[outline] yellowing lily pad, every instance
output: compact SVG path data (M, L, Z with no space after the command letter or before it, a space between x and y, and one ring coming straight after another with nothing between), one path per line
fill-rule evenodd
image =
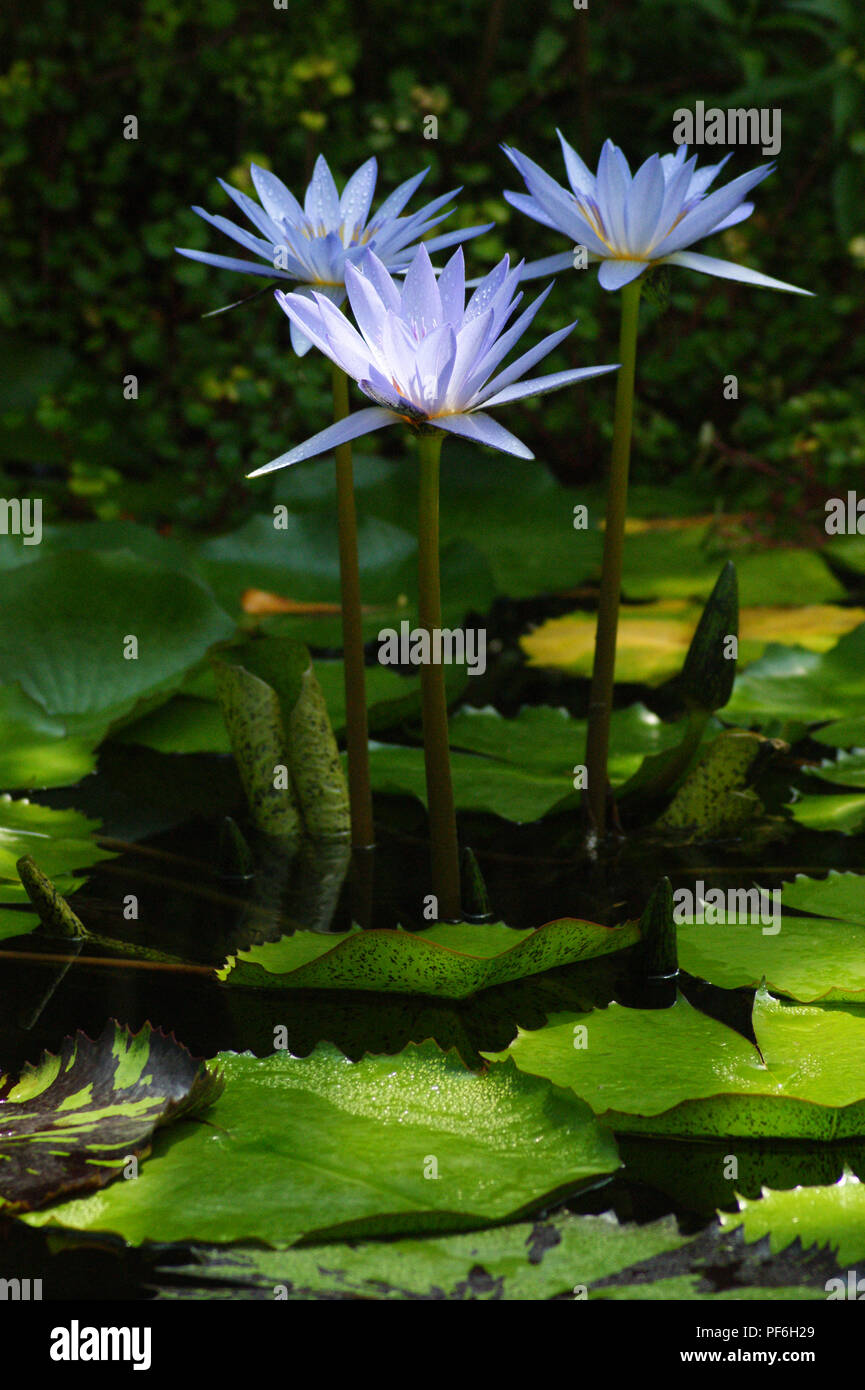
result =
M702 609L681 599L668 599L640 605L623 605L620 611L617 642L616 680L657 686L680 672ZM839 638L865 621L865 609L819 604L794 608L761 606L740 609L738 660L740 667L758 659L770 643L795 644L812 651L827 652ZM597 615L586 612L577 612L548 620L519 641L532 666L561 669L582 677L591 675Z

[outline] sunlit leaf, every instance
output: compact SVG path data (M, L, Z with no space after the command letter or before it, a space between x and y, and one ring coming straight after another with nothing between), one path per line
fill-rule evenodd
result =
M518 1072L512 1065L496 1065L480 1076L431 1044L406 1049L396 1057L367 1057L355 1064L324 1043L303 1060L280 1051L265 1059L228 1053L213 1060L225 1076L225 1090L203 1124L184 1124L155 1142L153 1155L135 1182L122 1183L27 1218L33 1224L57 1223L78 1229L116 1231L134 1244L145 1240L258 1241L277 1247L295 1244L302 1236L347 1239L365 1236L479 1229L523 1214L615 1171L620 1164L612 1137L595 1122L588 1107L570 1093Z
M588 1101L598 1116L622 1133L837 1139L865 1135L865 1017L837 1010L782 1004L762 991L755 998L752 1021L759 1048L724 1024L694 1009L682 995L671 1008L652 1010L630 1009L614 1004L591 1013L552 1016L547 1027L535 1032L521 1032L508 1051L520 1068L572 1089Z

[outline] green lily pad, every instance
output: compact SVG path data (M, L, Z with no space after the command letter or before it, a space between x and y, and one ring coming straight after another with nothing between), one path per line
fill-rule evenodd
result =
M681 1248L687 1242L670 1216L646 1225L621 1224L611 1216L557 1214L552 1217L469 1234L346 1245L335 1244L277 1252L252 1248L194 1252L201 1262L165 1271L173 1277L206 1278L218 1289L221 1284L291 1300L323 1298L489 1300L542 1300L574 1294L574 1285L587 1286L661 1254Z
M838 748L865 748L865 716L852 715L846 718L835 720L811 733L811 737L822 744Z
M800 647L770 646L765 655L737 678L732 697L725 709L725 717L742 724L764 727L781 719L804 727L812 723L840 720L859 715L865 700L865 623L843 637L829 652L817 653Z
M111 1021L95 1041L82 1032L65 1040L59 1055L45 1053L38 1065L26 1067L18 1079L0 1075L0 1209L17 1212L37 1208L62 1194L105 1185L120 1176L132 1157L140 1158L149 1153L155 1129L183 1115L196 1114L212 1103L222 1088L218 1076L196 1061L176 1040L145 1024L137 1035Z
M164 753L229 753L230 745L211 672L207 671L185 684L182 690L167 702L121 729L113 735L115 741L142 745ZM366 692L370 732L392 728L405 721L416 721L421 717L420 678L405 676L377 664L366 668ZM339 736L345 727L344 665L342 661L315 659L315 674L323 693L334 732ZM465 673L448 668L448 685L453 699L465 689L467 681ZM248 644L244 644L229 653L233 660L242 661ZM284 640L276 637L264 637L258 645Z
M505 1063L478 1075L429 1043L390 1057L367 1057L353 1064L332 1046L322 1044L305 1060L281 1052L264 1059L223 1053L213 1062L225 1075L225 1090L204 1125L185 1124L156 1140L153 1155L135 1182L123 1183L25 1218L33 1224L119 1232L128 1242L190 1240L213 1242L258 1241L277 1247L292 1245L304 1237L325 1239L475 1229L504 1222L615 1171L620 1164L612 1136L595 1122L588 1107L574 1096Z
M590 498L586 490L563 488L541 464L514 460L502 455L490 458L449 438L441 458L441 534L443 546L469 545L481 552L488 562L495 592L517 598L571 589L599 569L603 537L596 524L604 515L603 497ZM392 525L404 526L406 517L416 517L418 504L418 468L413 458L395 462L355 454L355 479L359 511L384 519ZM313 464L310 468L300 465L278 478L274 495L291 508L324 509L331 518L336 515L333 470ZM588 529L574 529L574 506L589 503ZM527 543L526 517L531 517L531 543ZM314 485L306 481L315 471L319 477Z
M801 1186L788 1191L776 1191L765 1187L759 1199L740 1198L738 1214L721 1213L721 1223L727 1229L743 1227L746 1241L753 1242L769 1235L772 1252L783 1250L798 1239L805 1248L814 1245L834 1251L839 1266L853 1265L865 1259L865 1184L848 1171L834 1184L823 1186ZM827 1284L823 1297L848 1298L846 1278L840 1286ZM858 1300L865 1292L864 1284L852 1294Z
M42 706L25 694L18 684L0 685L0 728L3 736L0 742L0 790L49 788L74 784L95 769L95 738L69 738L64 721L48 715Z
M233 985L274 989L319 988L426 994L461 1000L483 989L616 951L636 943L640 936L636 922L615 928L570 919L550 923L532 931L518 932L502 924L438 924L419 932L355 929L340 938L318 933L298 932L271 943L256 946L231 958L218 975Z
M825 879L815 879L802 875L797 875L793 882L783 885L783 905L804 913L850 921L865 926L865 877L853 873L831 870Z
M783 1005L762 990L755 998L752 1020L758 1048L727 1026L693 1008L682 995L670 1009L637 1011L614 1004L590 1014L553 1015L547 1027L535 1032L521 1032L508 1051L520 1068L572 1089L588 1101L597 1115L621 1133L832 1139L865 1135L865 1017L829 1009Z
M673 1301L697 1301L710 1303L736 1301L780 1301L786 1303L790 1301L811 1301L824 1300L826 1296L822 1288L803 1285L789 1287L765 1286L749 1288L733 1288L714 1293L702 1292L699 1279L688 1275L683 1275L648 1283L636 1285L604 1287L591 1291L591 1297L617 1301L654 1300L667 1303Z
M847 753L842 750L835 761L827 760L818 767L807 766L802 771L825 786L844 786L856 789L842 794L833 793L799 796L790 808L794 819L811 829L834 831L847 834L859 832L865 824L865 751Z
M821 915L797 916L783 915L777 924L770 920L769 903L761 922L756 901L744 905L741 916L701 922L685 921L677 925L679 961L682 968L723 988L757 988L765 978L769 989L805 1003L820 1001L865 1002L865 879L854 874L834 874L828 882L798 877L793 884L784 884L781 901L782 909L791 907Z
M201 699L180 693L149 713L120 729L113 737L116 742L140 745L161 753L172 754L209 753L228 754L231 750L230 741L220 706L216 700Z
M99 847L93 836L100 826L97 822L72 809L57 810L41 806L26 799L14 800L7 794L0 797L0 904L30 904L18 875L16 864L21 857L31 855L62 894L67 895L83 885L84 880L74 877L74 873L113 856L111 852ZM0 937L18 935L14 917L0 921Z
M230 612L237 612L246 589L255 588L302 603L339 604L341 598L336 509L319 512L289 512L285 528L276 529L272 513L255 516L235 532L203 541L198 548L194 564ZM372 640L382 628L397 626L402 619L417 620L417 541L412 531L404 529L405 506L397 524L362 513L358 519L358 541L365 641ZM441 573L443 620L447 626L461 621L470 608L484 613L497 593L488 563L476 548L465 541L442 542ZM273 628L317 648L342 646L341 616L325 613L317 614L283 614L271 621Z
M697 524L677 528L673 534L666 528L641 530L626 537L624 554L623 593L629 599L707 598L715 584L720 567L727 558L735 560L741 606L746 607L777 604L780 595L787 604L806 605L844 599L846 592L819 554L801 549L779 549L744 552L710 544L710 526Z
M586 722L572 719L565 710L544 706L524 707L515 718L505 718L491 708L459 710L450 722L451 763L456 803L460 809L484 812L519 822L536 820L551 811L577 806L579 793L574 793L574 767L584 762ZM613 784L627 780L639 767L644 756L676 745L681 737L681 727L665 723L640 704L613 712L609 771ZM376 792L413 795L425 802L426 790L422 748L372 743L370 751L371 780Z
M18 681L26 694L50 716L62 721L73 738L102 737L111 723L131 712L139 700L171 691L212 645L233 636L234 626L200 581L120 552L94 554L70 551L47 555L38 562L9 571L4 578L4 603L0 612L0 682ZM137 656L133 656L132 638L137 641Z

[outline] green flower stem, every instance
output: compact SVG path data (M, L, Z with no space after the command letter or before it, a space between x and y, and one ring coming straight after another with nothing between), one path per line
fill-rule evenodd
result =
M369 769L368 733L357 533L351 444L342 444L335 449L336 475L346 709L346 734L352 845L356 848L368 848L375 842ZM343 419L349 414L348 381L343 371L334 364L332 370L333 412L335 423Z
M639 277L621 290L620 364L615 401L614 428L592 683L589 708L586 757L588 804L591 823L598 836L604 835L608 781L607 770L623 555L632 428L636 349L641 281Z
M424 748L431 845L433 890L438 900L439 919L461 920L459 854L449 752L447 701L443 666L430 663L421 666L421 678ZM439 463L442 441L441 433L437 430L419 436L420 478L419 513L419 626L431 634L430 649L433 630L441 628L441 611L439 557Z

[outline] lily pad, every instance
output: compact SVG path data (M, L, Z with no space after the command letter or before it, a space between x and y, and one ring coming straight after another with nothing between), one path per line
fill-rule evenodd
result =
M460 999L490 987L617 951L636 943L640 936L636 922L613 928L571 919L549 923L533 931L518 932L502 924L438 924L420 932L354 929L340 938L301 931L278 941L257 946L230 959L219 974L231 984L250 987L292 989L307 988L416 993Z
M836 761L827 760L818 767L805 767L803 772L826 786L845 786L855 790L840 794L827 792L821 795L798 796L791 808L793 818L810 829L835 831L848 834L860 831L865 823L865 751L856 751L849 753L840 750Z
M0 746L0 790L41 789L73 784L94 770L96 762L95 749L96 738L69 738L66 725L62 720L47 714L43 707L24 693L17 683L0 686L0 728L4 732Z
M737 678L732 697L725 710L725 717L742 724L763 727L782 719L804 727L812 723L841 720L860 715L865 699L865 623L843 637L829 652L817 653L800 647L770 646L763 657Z
M17 1212L34 1209L63 1194L105 1185L120 1176L132 1157L139 1159L149 1152L155 1130L182 1115L196 1114L211 1104L222 1088L219 1077L193 1058L176 1040L146 1025L136 1034L111 1021L95 1041L82 1032L65 1040L59 1055L45 1053L38 1065L26 1067L18 1079L0 1075L0 1209Z
M319 512L289 513L282 528L275 528L273 513L257 515L233 533L203 541L198 549L195 565L231 613L239 611L243 594L251 587L297 601L339 605L340 587L336 509ZM365 640L372 640L383 627L397 626L402 619L417 619L417 543L413 532L404 528L405 504L397 524L362 513L357 521ZM446 624L459 623L471 608L484 613L495 597L495 585L485 558L469 542L457 541L442 546L441 565L443 617ZM316 647L342 647L341 617L324 612L316 615L283 614L272 621L275 629Z
M806 1247L814 1245L832 1250L840 1266L853 1265L865 1259L865 1185L853 1173L845 1172L836 1183L823 1186L803 1186L781 1191L764 1188L759 1199L739 1198L738 1214L722 1213L720 1220L725 1229L743 1228L746 1241L753 1242L769 1236L771 1250L775 1252L785 1249L797 1239ZM823 1297L848 1298L847 1281L842 1279L839 1287L826 1285ZM855 1272L853 1298L859 1299L865 1290L856 1288Z
M755 997L752 1020L758 1047L725 1025L693 1008L682 995L670 1009L634 1011L615 1004L592 1013L552 1016L546 1029L520 1033L507 1052L520 1068L571 1088L589 1102L598 1116L622 1133L837 1139L865 1135L865 1017L837 1010L781 1004L764 990Z
M577 806L579 794L573 790L574 767L582 763L585 754L586 722L572 719L566 711L547 706L524 707L515 718L505 718L491 708L462 708L450 722L451 763L456 803L461 809L485 812L519 822L535 820L550 812ZM639 768L644 756L677 745L682 730L674 724L666 724L640 704L612 713L610 776L614 784L625 781ZM372 743L370 751L371 780L376 791L392 794L411 794L425 802L426 790L422 748Z
M157 708L119 730L113 737L116 742L139 744L164 753L229 753L230 744L212 676L210 669L205 675L196 675L194 682L186 682L179 693ZM406 676L377 664L366 667L366 691L370 732L392 728L405 720L419 720L421 707L419 678ZM334 732L339 736L345 727L344 664L339 660L324 660L316 658L315 674L323 693ZM464 673L448 668L448 686L453 699L465 689L467 678ZM241 661L250 643L230 650L232 660ZM264 637L255 646L281 642L279 637Z
M221 1285L290 1300L340 1297L379 1300L541 1300L574 1295L574 1285L586 1286L687 1244L671 1216L646 1225L621 1224L611 1216L565 1214L469 1234L346 1245L337 1244L278 1252L250 1248L195 1252L201 1263L165 1270L171 1276L212 1280L216 1290Z
M765 978L769 989L802 1002L829 1001L865 1002L865 879L849 872L822 881L800 877L782 888L782 909L793 907L820 915L799 916L783 915L778 923L771 922L769 902L761 921L754 889L750 906L743 904L742 915L726 921L722 912L719 921L681 922L677 928L680 966L722 988L758 987Z
M264 1059L228 1053L214 1059L227 1084L205 1125L185 1124L156 1140L153 1155L135 1182L123 1183L25 1218L32 1224L118 1232L128 1241L259 1241L279 1248L297 1243L302 1237L324 1239L477 1229L517 1217L615 1171L620 1163L612 1136L595 1122L588 1107L571 1094L503 1063L478 1076L428 1042L391 1057L369 1057L352 1064L332 1046L322 1044L305 1060L280 1052Z
M0 682L16 682L48 715L63 722L72 738L101 738L111 723L130 713L141 699L170 692L212 645L233 636L234 626L199 580L120 552L94 553L68 551L48 555L4 575L4 601L0 614Z
M502 455L491 458L450 438L441 458L441 535L444 548L456 544L475 547L488 561L495 592L517 598L571 589L598 570L603 537L596 524L604 515L603 497L590 497L586 489L563 488L541 464L515 460ZM355 477L359 509L401 527L418 512L418 469L414 460L393 462L355 454ZM335 514L333 470L314 465L306 470L302 464L278 477L275 495L289 507L325 508L331 519ZM574 529L574 506L588 503L587 529ZM319 477L314 495L303 473L310 475L315 471ZM527 540L525 518L531 516L531 540Z
M803 549L767 549L742 552L715 543L710 525L684 523L668 528L650 530L626 539L624 557L623 592L627 599L707 598L715 583L719 569L726 559L734 558L738 578L740 602L744 607L773 605L781 594L787 603L806 605L843 599L846 592L819 554Z
M103 860L113 857L111 852L99 847L93 836L100 826L97 822L72 809L58 810L42 806L25 799L14 800L7 794L0 797L0 904L30 904L19 878L16 866L18 859L28 855L32 856L62 894L68 894L81 886L83 880L73 876L75 871L86 869ZM5 917L0 927L0 937L20 934L15 930L7 930ZM14 928L14 918L8 924Z

